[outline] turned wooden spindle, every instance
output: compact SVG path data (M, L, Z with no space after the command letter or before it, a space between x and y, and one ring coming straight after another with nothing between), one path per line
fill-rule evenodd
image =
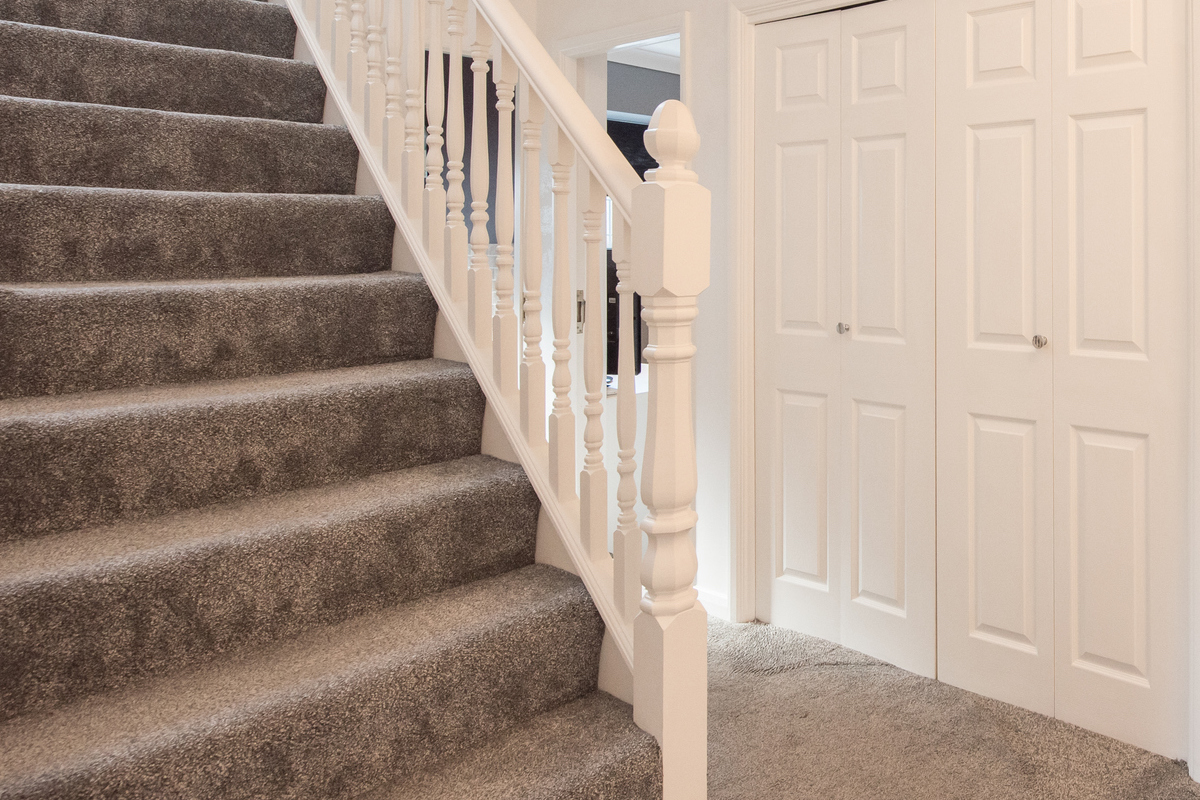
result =
M426 11L428 60L426 98L427 133L426 140L426 175L423 199L423 243L432 262L439 265L443 262L444 234L446 219L446 191L444 181L442 147L444 143L445 90L443 65L442 0L427 0Z
M468 233L463 210L465 205L464 180L465 115L463 91L462 56L466 17L466 0L451 0L447 13L449 48L449 61L446 123L447 127L447 205L443 248L444 256L444 278L446 286L455 302L465 301L469 255L468 250Z
M542 315L542 226L540 181L541 171L541 141L545 112L543 102L527 79L521 79L519 114L522 132L522 212L523 344L519 381L521 397L520 415L522 432L531 446L536 447L546 442L546 369L541 346L543 332Z
M405 141L402 162L401 200L408 217L421 230L425 179L424 128L424 77L423 11L426 0L402 0L405 37L406 108L405 125Z
M635 370L640 354L635 351L634 306L634 292L631 281L630 227L627 221L615 212L612 222L613 240L613 256L618 277L619 319L617 422L618 456L618 518L613 543L614 573L614 598L623 618L631 624L638 613L642 594L641 567L643 548L643 534L638 524L635 507L637 498L635 448L637 421Z
M488 202L490 187L490 168L487 97L489 62L493 39L488 24L473 6L471 12L473 39L471 47L473 82L470 184L472 197L471 208L470 255L467 283L468 307L468 329L473 342L485 351L491 347L492 321L492 274L488 253L490 244Z
M402 54L404 27L402 0L386 0L385 41L385 106L381 132L383 161L389 181L397 187L402 187L403 153L405 140L404 73L404 61Z
M332 24L332 38L330 54L336 78L342 82L346 79L351 37L350 25L351 19L351 5L350 0L335 0Z
M386 91L384 67L383 0L367 0L366 19L366 68L365 85L363 93L364 119L370 144L375 148L382 148L383 121L386 102Z
M518 354L518 322L514 307L514 228L513 119L515 86L517 79L517 66L511 55L498 42L493 60L499 118L497 142L497 164L495 224L497 249L495 286L496 302L492 336L494 376L503 394L515 395L518 388L517 358Z
M568 502L576 498L576 420L570 395L572 381L570 365L573 329L572 312L574 305L572 286L570 216L571 179L575 163L575 149L565 132L556 125L549 139L548 157L552 172L553 214L553 282L552 291L553 361L552 385L554 396L549 423L549 473L552 488L557 497Z
M367 63L366 37L367 33L365 0L352 0L350 7L350 39L347 59L346 86L353 111L361 115L364 109L364 103Z
M609 559L608 540L608 477L602 452L603 440L603 400L605 389L605 325L607 313L607 273L604 223L606 208L606 194L598 179L586 171L586 186L582 186L584 255L585 265L584 386L584 414L586 418L583 436L585 451L580 479L580 524L583 543L591 560L601 562Z

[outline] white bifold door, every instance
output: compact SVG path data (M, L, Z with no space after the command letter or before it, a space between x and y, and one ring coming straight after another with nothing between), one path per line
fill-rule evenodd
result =
M925 675L936 674L935 603L934 3L929 0L888 0L882 3L760 26L756 35L756 420L759 618L836 641Z
M938 621L939 678L951 683L1054 716L1173 757L1185 756L1187 677L1186 515L1188 410L1186 0L936 0L937 11Z

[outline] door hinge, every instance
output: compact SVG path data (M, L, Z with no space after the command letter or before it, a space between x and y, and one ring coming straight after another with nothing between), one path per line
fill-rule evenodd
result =
M577 321L576 332L580 334L584 333L584 328L586 317L586 301L584 297L584 290L577 290L576 296L577 306Z

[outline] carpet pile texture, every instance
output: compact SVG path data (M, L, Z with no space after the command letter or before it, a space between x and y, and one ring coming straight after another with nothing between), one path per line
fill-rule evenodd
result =
M734 625L710 618L709 636L710 674L709 800L1092 800L1197 800L1200 788L1190 780L1185 765L1053 719L915 675L827 641L763 624Z
M31 800L176 798L654 800L661 797L661 758L655 740L634 725L630 707L596 689L604 625L579 579L534 560L540 503L521 467L480 454L485 398L467 365L433 358L437 305L403 244L381 199L355 195L358 152L347 129L322 123L326 90L316 67L291 60L297 30L285 6L252 0L0 0L0 798Z

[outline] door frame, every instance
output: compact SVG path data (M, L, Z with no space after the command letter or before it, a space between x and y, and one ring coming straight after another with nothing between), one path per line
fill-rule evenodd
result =
M731 223L736 255L734 266L732 366L734 378L732 434L733 518L731 549L731 611L736 622L755 619L755 574L754 315L754 69L754 27L759 24L861 4L862 0L744 0L729 10L729 41L732 69L729 109L734 208L739 209ZM1196 57L1200 38L1200 0L1187 0L1188 21L1187 44L1188 71L1187 100L1188 135L1190 155L1188 166L1189 201L1190 385L1189 531L1190 663L1188 766L1192 779L1200 782L1200 135L1200 58Z

